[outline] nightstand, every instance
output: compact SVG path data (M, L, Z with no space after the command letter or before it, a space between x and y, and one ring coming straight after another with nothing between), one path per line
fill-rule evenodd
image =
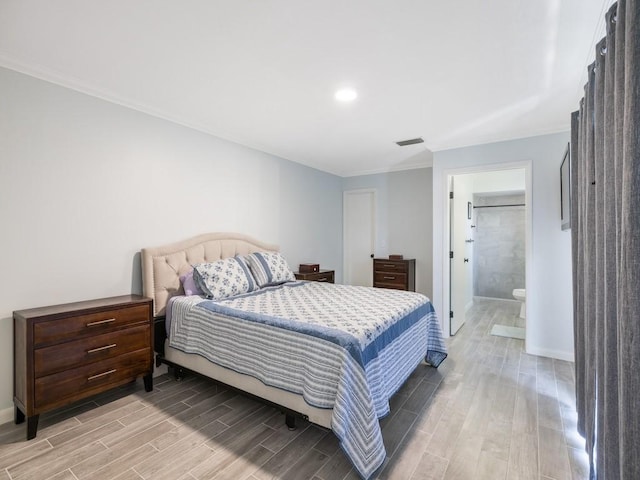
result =
M335 270L322 270L322 269L317 272L308 273L293 272L297 280L301 280L314 281L321 282L334 283L335 274Z
M27 440L35 438L40 414L127 383L143 375L146 392L152 390L153 354L153 323L151 299L135 295L122 296L18 311L14 311L14 388L15 424L21 423L27 418Z

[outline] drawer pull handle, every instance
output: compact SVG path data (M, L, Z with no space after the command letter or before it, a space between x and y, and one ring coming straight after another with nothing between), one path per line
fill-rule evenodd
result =
M384 276L383 279L388 280L395 280L396 277L392 276Z
M87 355L88 354L97 352L105 350L116 347L118 345L116 344L112 344L92 349L86 351Z
M96 326L105 324L115 322L116 319L114 318L110 318L112 319L109 319L98 321L91 322L86 324L86 327Z
M89 381L114 373L118 370L115 369L113 369L102 373L90 376L87 380Z
M396 265L392 264L385 264L384 267L387 268L396 268Z
M323 278L318 278L317 281L322 282L326 282L328 280L327 277L321 277Z

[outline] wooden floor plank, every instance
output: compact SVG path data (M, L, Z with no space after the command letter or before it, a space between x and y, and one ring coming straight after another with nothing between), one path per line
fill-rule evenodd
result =
M414 472L426 448L426 446L431 438L431 434L416 430L408 432L402 443L395 453L392 461L388 461L380 473L376 478L379 480L409 479Z
M328 433L314 426L310 426L287 447L282 449L267 462L262 467L259 471L253 474L259 479L264 480L277 479L291 468L300 457L314 446Z
M484 439L480 434L474 433L467 434L464 430L456 443L444 476L444 480L465 480L471 478L478 478L477 467L481 452Z
M343 480L349 472L353 469L352 465L346 456L340 452L332 456L316 474L314 478L321 480ZM251 480L260 480L255 477Z
M472 478L479 480L507 480L508 466L508 460L494 456L494 455L486 451L482 451L480 454L476 470Z
M325 454L316 449L311 449L306 453L296 462L293 465L284 475L278 478L282 480L297 480L304 477L305 479L312 478L317 471L325 464L329 457Z
M54 476L49 478L48 480L77 480L77 478L71 471L67 469ZM1 475L0 478L2 478Z
M413 474L410 478L410 480L441 480L443 479L449 463L446 459L433 455L426 451L421 458Z
M395 453L397 448L400 444L416 419L416 414L403 409L402 409L394 416L392 421L384 426L382 430L384 444L388 457L392 457Z
M77 479L82 480L86 479L91 480L106 480L112 478L121 474L149 458L157 452L150 444L146 443L139 447L125 452L111 449L107 449L70 468Z
M551 428L540 425L539 430L539 445L540 453L539 457L540 467L540 474L546 476L553 478L560 479L570 478L570 471L569 458L567 449L562 432Z
M216 480L236 480L245 478L252 475L263 464L275 454L261 445L257 445L251 449L244 455L237 458L225 468L218 471L213 478Z
M67 469L69 465L75 465L107 448L98 441L94 441L83 446L75 449L63 456L55 456L51 455L44 461L37 464L29 463L24 463L16 467L9 468L8 471L12 479L18 480L41 480L55 475Z

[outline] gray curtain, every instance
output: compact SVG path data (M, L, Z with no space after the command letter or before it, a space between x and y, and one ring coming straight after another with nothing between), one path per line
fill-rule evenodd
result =
M640 480L640 27L640 0L619 0L606 14L607 35L597 44L594 63L588 67L588 81L579 111L572 114L571 156L572 242L576 387L576 404L578 412L578 430L584 436L591 463L591 476L600 480Z

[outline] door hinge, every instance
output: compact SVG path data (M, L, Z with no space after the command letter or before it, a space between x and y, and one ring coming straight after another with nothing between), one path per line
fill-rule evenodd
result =
M455 252L451 251L450 252L449 258L452 259L454 258L454 253Z
M451 311L450 312L449 318L454 318L454 313L455 312Z
M452 199L454 198L454 192L452 191L450 192L449 193L449 198Z

